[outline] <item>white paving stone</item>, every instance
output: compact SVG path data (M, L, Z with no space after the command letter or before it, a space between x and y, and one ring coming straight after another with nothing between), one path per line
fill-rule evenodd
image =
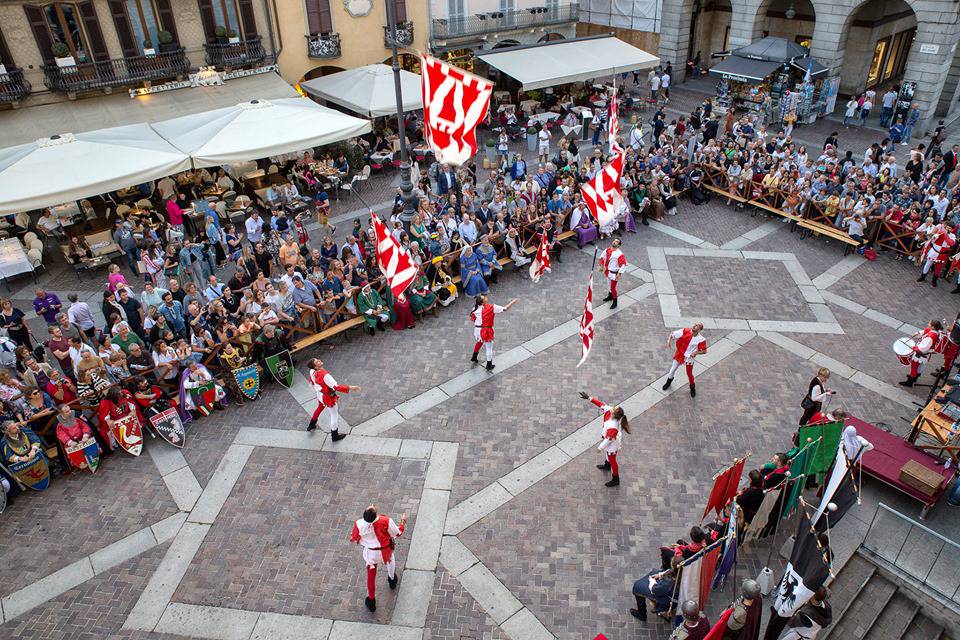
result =
M107 546L100 549L89 556L94 573L99 574L128 560L141 554L157 545L157 541L150 527L146 527Z
M552 446L499 479L498 482L514 496L532 486L571 460L570 456L565 453L559 447Z
M300 616L271 613L261 613L251 636L249 640L327 640L333 625L333 620Z
M674 295L660 293L658 297L662 316L665 318L670 317L676 317L681 315L681 311L679 305L678 296Z
M727 334L725 337L738 344L743 345L758 335L753 330L734 330Z
M161 561L125 622L122 628L153 631L163 614L165 609L198 550L211 525L186 522L182 527Z
M161 476L167 475L188 466L186 461L180 449L175 448L164 441L158 440L150 440L148 445L145 447L147 452L153 461L157 469Z
M522 608L521 603L482 563L478 563L457 577L463 587L498 625L508 619Z
M733 259L742 259L742 254L737 250L713 249L707 249L698 247L692 250L695 257L707 257Z
M429 390L413 398L402 403L394 408L406 419L409 419L447 400L450 397L438 387L434 387Z
M457 443L437 441L433 445L424 483L425 488L445 490L451 490L459 447Z
M433 442L429 441L408 439L404 439L401 444L399 453L399 457L404 458L409 458L426 459L430 457L432 449Z
M694 254L694 249L687 247L664 247L662 250L665 255L671 256L675 256L692 257Z
M403 423L405 419L394 409L390 409L354 427L350 433L357 435L377 436Z
M43 577L29 585L3 598L2 603L5 619L9 621L90 579L94 577L94 570L87 556L51 574Z
M692 245L699 246L704 245L705 241L702 239L693 235L676 229L659 222L651 220L648 227Z
M748 320L735 318L710 318L710 329L727 330L750 331L750 324ZM695 320L691 319L691 322L686 326L689 326ZM708 328L705 322L704 327Z
M429 605L431 600L435 577L434 571L425 571L412 569L408 566L402 573L396 602L391 621L393 625L405 627L422 628L425 624Z
M817 352L809 359L813 362L822 367L828 368L831 372L845 379L852 379L858 371L841 362L822 353Z
M253 446L233 444L227 450L207 484L189 517L188 521L197 523L212 524L217 517L223 505L229 496L247 461L253 450Z
M808 306L813 312L817 320L817 322L831 324L836 324L836 318L832 312L826 304L809 304Z
M156 632L218 640L247 640L254 630L259 614L256 612L188 604L172 603L166 609L156 627Z
M851 379L851 381L907 408L913 410L917 409L918 398L900 388L899 386L890 385L864 373L858 371Z
M769 260L782 261L795 259L794 258L793 254L781 252L755 251L744 250L740 252L744 259L757 260Z
M873 309L868 308L862 315L867 318L894 329L900 330L899 329L903 322L886 314Z
M321 425L316 430L309 432L304 429L297 430L275 429L255 427L241 427L234 441L238 445L256 446L318 451L322 449L328 433Z
M659 270L667 270L669 269L664 250L662 247L647 247L648 256L651 272Z
M321 450L353 454L398 457L402 443L401 439L351 435L335 443L328 438Z
M571 319L523 343L523 347L532 354L537 354L569 337L577 334L579 326L579 319ZM482 371L477 370L478 374Z
M671 295L676 293L672 279L668 270L654 270L653 273L656 290L658 294L662 295L666 294Z
M494 482L470 497L450 509L447 515L444 533L448 535L456 535L494 511L511 500L513 496L499 484Z
M428 571L435 571L439 555L450 494L448 491L424 488L417 511L416 521L406 562L406 568Z
M621 295L640 301L644 300L656 293L656 289L655 285L652 281L652 274L651 277L651 282L648 282L641 286L630 290ZM621 301L621 306L624 301Z
M339 621L334 621L328 640L422 640L422 629L417 629L392 625L385 625L370 623Z
M514 640L555 640L555 636L551 634L529 609L523 608L500 625L504 632Z
M811 286L814 285L803 267L795 257L791 255L790 259L781 261L798 286Z
M620 403L620 405L626 415L631 419L641 415L666 397L664 393L657 387L653 385L649 385ZM594 443L599 442L600 430L600 425L598 420L594 433Z
M188 517L188 513L180 512L166 518L158 522L151 526L153 534L158 544L162 544L174 538Z
M834 304L862 316L867 309L867 307L849 299L829 291L821 291L821 295L827 303Z
M797 285L805 301L809 303L820 304L825 304L825 299L820 290L811 284L812 285Z
M444 535L442 541L439 562L446 568L449 573L455 577L459 575L480 561L456 536Z
M760 331L758 336L796 355L805 360L808 360L816 354L816 351L788 337L776 332Z
M856 253L852 253L845 256L837 263L831 267L813 281L816 286L821 289L825 289L837 282L867 261Z
M557 443L556 447L562 451L572 459L586 451L598 443L601 423L601 420L598 418L583 426L567 436Z
M202 489L192 471L189 467L185 467L176 471L166 475L162 478L175 502L179 510L184 511L191 511L202 492Z

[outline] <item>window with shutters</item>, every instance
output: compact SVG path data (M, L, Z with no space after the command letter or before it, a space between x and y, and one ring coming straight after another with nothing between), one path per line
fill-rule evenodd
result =
M318 35L333 33L332 16L330 5L330 0L305 0L305 5L309 35Z
M78 64L92 61L82 25L82 20L75 4L55 3L43 7L43 13L55 47L57 43L63 43L68 47L70 54Z
M148 39L155 50L159 45L159 32L163 30L159 16L159 11L151 0L125 0L126 11L129 19L137 49L142 53L144 46L144 41Z
M216 26L224 27L229 32L234 32L239 35L243 32L239 17L240 14L235 0L213 0L212 4Z

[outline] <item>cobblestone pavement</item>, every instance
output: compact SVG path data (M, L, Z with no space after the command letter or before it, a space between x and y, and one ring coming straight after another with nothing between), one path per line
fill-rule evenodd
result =
M653 621L643 626L628 615L630 584L656 563L656 547L682 536L700 517L712 474L748 450L757 465L788 445L806 384L825 357L834 358L836 403L868 421L884 423L902 436L915 397L896 385L905 373L889 349L895 339L934 317L952 317L958 307L948 288L916 284L913 268L882 255L875 263L844 256L841 246L814 238L801 239L782 225L726 207L716 200L698 209L681 199L679 216L624 236L624 249L632 264L651 271L647 247L704 248L732 243L739 249L794 254L841 328L843 335L706 330L711 347L692 399L678 377L673 394L659 393L669 358L664 321L649 273L635 272L620 287L634 292L613 315L599 301L606 285L597 279L597 343L581 368L576 327L592 256L569 245L553 272L535 286L522 274L506 273L492 291L497 303L519 296L520 304L497 320L497 372L474 371L467 360L472 342L468 299L421 321L415 330L358 335L298 354L301 373L308 358L319 354L340 381L365 387L342 399L344 419L363 431L332 447L321 434L305 435L304 391L269 386L257 403L233 406L193 424L183 455L154 441L139 459L117 453L96 473L55 479L45 494L24 494L0 519L1 638L26 639L248 637L273 614L321 618L311 629L338 628L330 637L365 637L374 627L336 625L371 622L383 637L464 640L591 639L601 630L612 640L667 637L667 628ZM809 319L809 306L780 262L710 257L666 256L682 314L761 320ZM347 541L352 520L372 501L391 514L410 513L411 532L399 542L400 590L389 592L381 575L379 612L370 616L362 606L364 576L358 549ZM605 489L593 441L598 411L575 396L579 388L629 408L633 432L625 437L621 487ZM856 547L879 500L915 517L918 505L868 481L862 504L838 527L833 539L840 556ZM738 575L754 575L767 561L770 542L741 553ZM955 539L959 526L945 506L934 508L925 524ZM715 594L708 609L714 616L729 598L730 591ZM68 287L73 274L53 273L49 282ZM876 379L868 387L851 380L857 370ZM368 191L372 203L390 190L386 176L380 192Z

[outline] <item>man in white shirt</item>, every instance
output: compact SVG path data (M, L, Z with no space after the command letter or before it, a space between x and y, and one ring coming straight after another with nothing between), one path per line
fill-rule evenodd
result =
M157 188L159 194L164 201L176 195L176 183L172 177L168 176L158 181Z
M70 323L77 325L88 338L93 338L95 334L95 319L89 306L84 302L79 302L77 293L72 293L67 296L70 304L67 310L67 315Z
M643 131L641 122L638 120L631 130L630 135L630 147L635 151L640 151L643 147Z
M658 101L661 85L661 80L659 76L654 73L654 74L650 81L651 100Z
M246 220L245 225L247 234L247 238L252 245L263 241L263 227L264 223L260 216L258 211L254 210L250 217Z
M881 128L887 128L890 124L894 109L897 97L897 93L890 88L882 97L880 123Z
M223 169L219 169L218 176L216 183L219 187L227 191L234 190L235 186L234 182L226 173Z
M669 102L669 93L671 78L670 74L665 71L662 75L660 80L661 82L661 87L664 98L664 102Z
M48 210L44 210L37 222L37 228L42 231L45 235L49 235L61 226L59 219Z

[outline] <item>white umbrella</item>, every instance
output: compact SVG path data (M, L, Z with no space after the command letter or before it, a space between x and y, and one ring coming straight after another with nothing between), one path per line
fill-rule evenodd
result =
M336 73L300 83L300 88L311 95L342 106L367 117L378 117L396 114L395 86L392 68L384 64L373 64ZM423 109L420 75L401 70L400 74L403 105L403 112Z
M190 168L189 157L162 138L145 123L74 134L66 133L0 150L0 212L7 213L37 209L89 197L157 179Z
M198 168L243 162L294 152L351 138L371 131L370 123L319 105L306 98L283 98L269 101L256 99L233 106L185 116L152 124L153 129L172 144L192 157L193 165Z

